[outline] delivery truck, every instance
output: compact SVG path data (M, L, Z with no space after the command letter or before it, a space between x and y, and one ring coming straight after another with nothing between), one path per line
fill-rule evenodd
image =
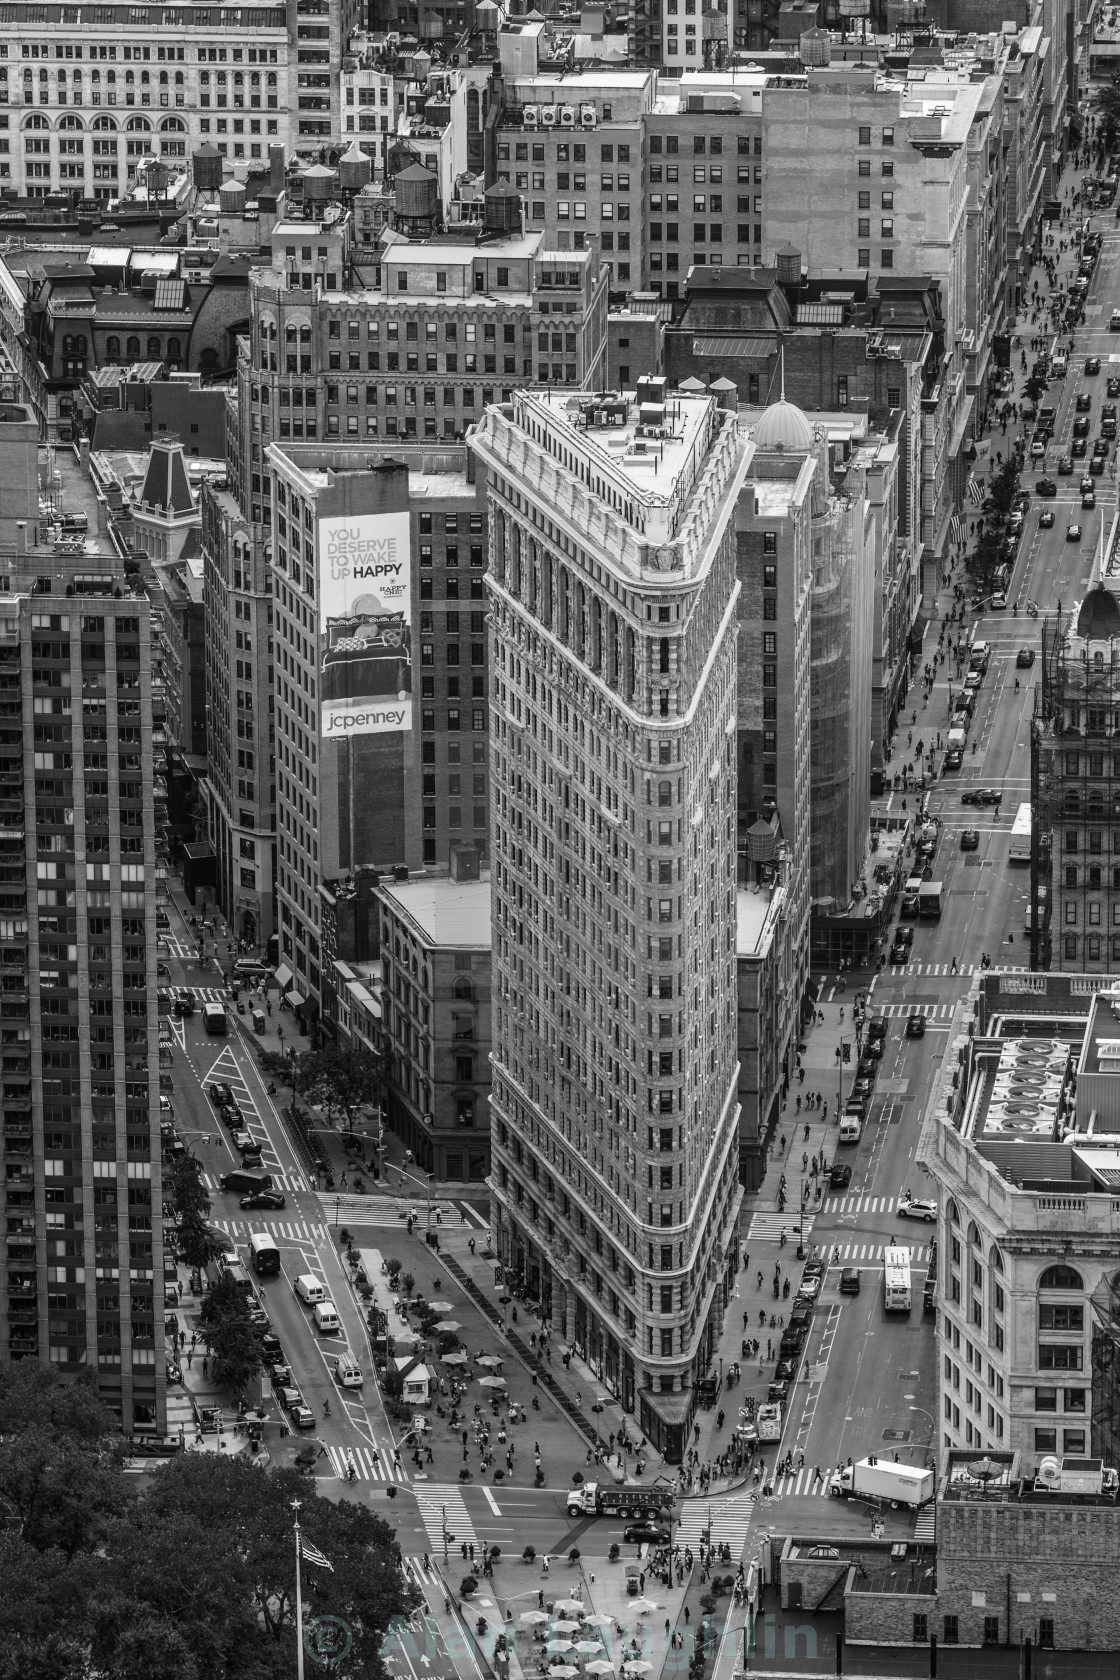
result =
M942 910L943 883L939 881L923 882L919 890L919 917L923 920L931 920L940 919Z
M759 1441L777 1441L781 1439L782 1419L782 1408L780 1403L769 1402L759 1406L756 1418Z
M659 1510L670 1505L672 1501L672 1491L668 1484L647 1487L614 1485L596 1482L587 1482L568 1490L566 1505L568 1516L620 1515L635 1519L647 1516L654 1519Z
M882 1460L872 1456L851 1464L832 1476L830 1491L833 1497L862 1499L887 1503L893 1509L903 1505L916 1508L928 1502L934 1494L934 1472L924 1467Z

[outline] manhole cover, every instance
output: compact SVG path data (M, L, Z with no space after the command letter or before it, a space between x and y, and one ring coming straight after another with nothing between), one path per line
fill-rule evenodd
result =
M964 861L965 868L981 868L984 860L975 855L968 855Z
M911 1430L891 1429L883 1431L882 1439L886 1441L905 1443L911 1440L912 1434Z

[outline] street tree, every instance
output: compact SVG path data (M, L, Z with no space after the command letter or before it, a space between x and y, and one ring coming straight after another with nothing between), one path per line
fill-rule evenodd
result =
M246 1297L234 1278L224 1271L205 1296L198 1317L201 1334L210 1352L212 1374L218 1383L239 1394L260 1370L262 1362L261 1334L251 1322Z
M201 1271L227 1247L225 1239L207 1224L204 1216L192 1208L180 1217L177 1223L176 1238L180 1253L184 1261L193 1268Z
M189 1150L173 1161L165 1176L165 1183L180 1219L187 1214L194 1214L200 1221L208 1218L211 1206L209 1194L203 1181L201 1163Z
M352 1134L356 1115L363 1109L377 1110L385 1094L388 1078L388 1054L359 1050L338 1049L333 1047L307 1053L299 1058L296 1071L297 1088L306 1100L341 1116Z

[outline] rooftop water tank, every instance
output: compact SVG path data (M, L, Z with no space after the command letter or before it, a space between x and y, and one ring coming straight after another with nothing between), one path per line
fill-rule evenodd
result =
M521 198L516 189L507 182L498 181L485 194L485 228L488 233L500 233L509 234L519 232L521 227Z
M779 249L776 254L776 264L779 283L785 285L799 285L801 281L802 254L796 246L788 244Z
M218 192L221 186L223 175L223 156L212 143L205 142L192 155L192 172L195 189L201 194L211 195Z
M304 202L308 204L321 204L329 202L334 195L336 187L336 176L334 171L324 165L312 165L302 173Z
M244 183L232 179L222 184L219 195L220 208L223 214L240 216L244 212L247 196L246 188Z
M438 184L436 176L418 164L413 164L396 175L394 182L394 203L397 217L411 223L424 221L433 222L438 212L439 201Z
M360 191L370 182L372 174L372 166L370 158L364 153L355 139L340 159L338 168L339 184L344 195L351 195Z

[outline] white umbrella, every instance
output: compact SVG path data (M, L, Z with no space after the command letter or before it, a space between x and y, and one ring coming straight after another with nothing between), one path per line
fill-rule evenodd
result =
M521 1613L519 1619L523 1624L530 1625L540 1625L548 1622L549 1618L546 1612L537 1610Z
M623 1673L630 1675L639 1675L650 1671L653 1666L650 1662L638 1659L632 1659L623 1663Z
M452 1309L452 1303L440 1300L431 1300L427 1304L430 1309L441 1314L450 1312Z
M603 1645L601 1641L584 1639L576 1643L576 1651L582 1655L592 1655L604 1649Z
M445 1319L437 1322L433 1328L438 1332L442 1332L453 1333L463 1328L459 1322L449 1319Z
M485 1368L491 1368L500 1370L504 1362L501 1358L495 1356L484 1355L476 1357L475 1363Z
M546 1645L546 1652L551 1655L569 1652L574 1649L574 1645L572 1641L563 1638L549 1640Z
M579 1630L580 1624L577 1620L556 1620L553 1625L555 1632L564 1635Z
M568 1664L558 1664L550 1668L550 1675L557 1677L561 1680L570 1680L579 1673L578 1667Z
M503 1389L507 1386L505 1378L498 1376L487 1376L480 1379L480 1385L492 1389Z
M660 1606L647 1598L641 1597L635 1600L630 1608L636 1609L639 1614L648 1614L658 1610Z
M593 1675L602 1676L613 1674L614 1671L612 1663L604 1659L598 1659L586 1664L586 1672Z
M593 1614L582 1617L584 1625L602 1628L611 1628L615 1625L614 1618L608 1615L602 1614Z
M457 1351L441 1356L441 1363L453 1366L463 1365L469 1362L466 1353Z
M561 1614L576 1613L583 1617L583 1613L586 1607L581 1600L569 1597L555 1602L554 1611Z

